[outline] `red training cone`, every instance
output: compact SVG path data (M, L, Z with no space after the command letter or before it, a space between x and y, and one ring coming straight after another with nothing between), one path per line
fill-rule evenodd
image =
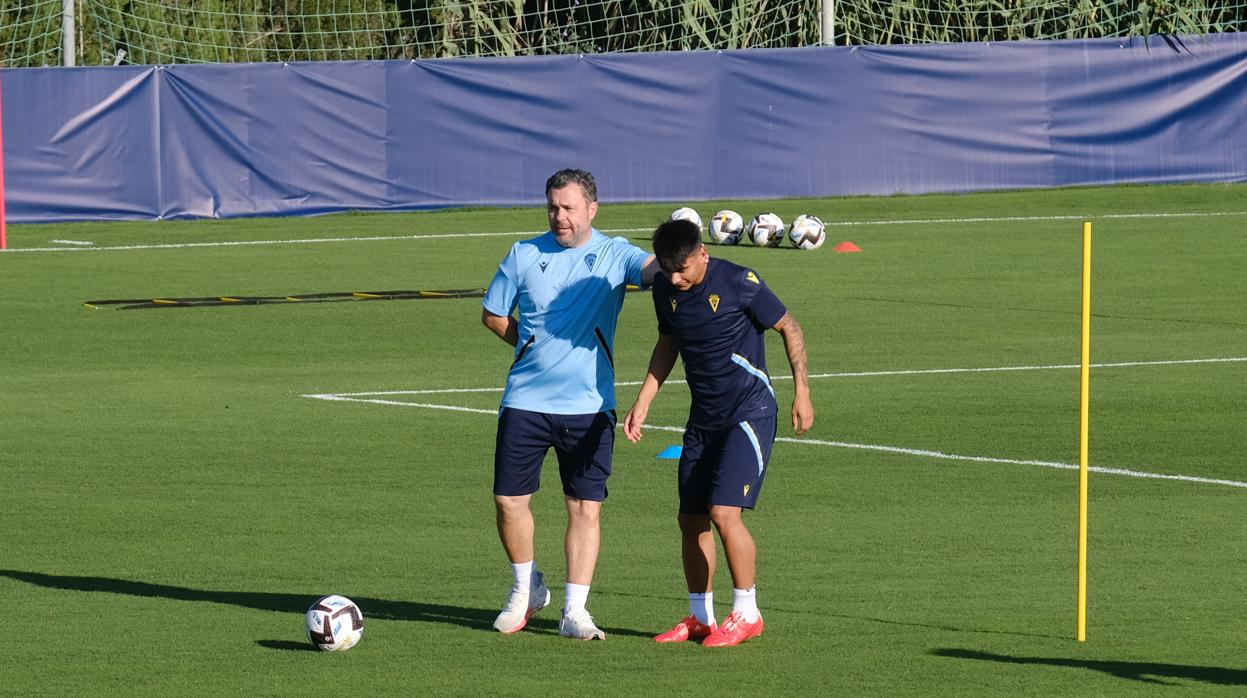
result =
M843 253L856 252L861 252L860 248L850 241L845 241L833 248L835 252Z

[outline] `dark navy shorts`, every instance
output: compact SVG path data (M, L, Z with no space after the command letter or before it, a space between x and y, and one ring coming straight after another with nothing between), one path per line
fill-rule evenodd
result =
M777 421L775 415L740 422L723 430L706 430L691 425L686 429L679 467L679 484L680 514L708 514L710 505L734 506L749 509L754 508L762 486L776 433Z
M606 483L611 471L616 416L614 411L575 415L546 414L513 408L503 408L500 413L495 448L493 491L495 495L516 496L535 493L539 488L542 463L550 447L555 448L564 494L581 500L602 501L607 497Z

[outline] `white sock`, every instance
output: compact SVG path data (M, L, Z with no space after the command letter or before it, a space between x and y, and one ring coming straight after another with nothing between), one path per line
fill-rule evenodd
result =
M590 586L570 583L565 584L565 599L564 614L574 610L584 610L589 592Z
M713 606L713 592L697 593L689 592L690 611L690 615L695 616L698 621L704 625L711 625L715 624Z
M531 588L531 581L536 570L534 559L524 563L512 563L514 578L513 588L522 592L528 592Z
M746 621L752 623L757 621L760 616L756 603L756 587L752 587L746 590L738 589L734 589L734 599L733 610L741 613L744 617Z

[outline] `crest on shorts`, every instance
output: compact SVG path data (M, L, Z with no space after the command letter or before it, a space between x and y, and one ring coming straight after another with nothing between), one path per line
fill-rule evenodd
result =
M743 496L747 497L750 489L750 485L746 484L743 487Z
M711 294L708 298L709 303L712 308L712 312L716 312L720 301L720 296L717 294Z

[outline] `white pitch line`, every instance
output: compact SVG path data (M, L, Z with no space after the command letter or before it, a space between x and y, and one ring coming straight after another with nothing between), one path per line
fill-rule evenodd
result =
M961 455L922 449L912 449L888 446L785 437L777 437L776 441L790 443L825 446L874 451L958 461L1037 466L1050 468L1078 470L1080 466L1076 464L1052 461ZM1090 472L1140 478L1184 481L1205 484L1215 484L1243 488L1247 488L1247 482L1182 475L1174 475L1125 469L1088 466Z
M907 375L1024 371L1080 368L1081 364L1049 365L932 369L834 373L811 375L810 378L841 377L865 377ZM1219 358L1122 362L1089 363L1089 368L1108 368L1198 364L1247 362L1247 357L1225 357ZM791 379L791 376L772 376L772 379Z
M58 244L72 245L85 246L91 246L95 244L90 241L84 241L61 239L55 239L50 241L50 242Z
M938 451L881 445L821 440L808 438L776 437L778 442L873 451L957 461L1017 465L1027 465L1059 469L1079 469L1077 464L1052 461L1016 459L954 454ZM433 409L483 414L496 415L498 410L429 403L417 403L384 399L375 396L421 395L501 392L501 388L445 389L306 394L301 397L323 400ZM876 377L883 376L1062 369L1080 368L1078 364L1028 366L932 369L814 374L810 378ZM1179 481L1247 488L1247 482L1186 475L1176 475L1135 470L1091 466L1088 472L1137 478ZM1245 362L1247 357L1225 357L1198 359L1119 362L1092 364L1093 367L1104 368ZM684 427L659 425L646 425L645 429L683 433ZM639 382L620 382L615 385L635 385ZM684 383L673 379L667 383Z
M123 251L163 249L187 249L242 246L361 242L417 240L448 238L481 237L503 237L536 236L540 232L490 232L486 233L420 234L394 236L363 236L277 240L253 240L183 243L164 243L68 248L9 248L1 252L7 253L40 252Z
M337 394L308 394L301 397L331 401L352 402L405 407L415 407L495 415L499 412L496 408L492 410L450 405L418 403L379 399L370 399L347 397Z
M77 251L124 251L162 249L186 249L243 246L417 240L450 238L459 239L467 237L522 237L540 235L538 231L514 231L508 232L456 233L438 233L389 236L356 236L283 240L253 240L187 243L160 243L110 246L37 248L11 248L0 250L0 254L21 253L43 253ZM936 225L1001 222L1030 222L1117 219L1151 219L1247 216L1247 211L1215 211L1211 212L1164 212L1121 214L979 217L881 220L869 221L835 221L826 223L828 227L849 227L899 225ZM641 232L651 232L652 228L619 228L603 230L606 234Z
M1081 466L1071 463L1026 459L1017 459L955 454L938 451L881 445L821 440L808 438L776 437L777 442L871 451L965 462L1036 466L1056 469L1077 470ZM1186 475L1176 475L1126 469L1090 466L1088 470L1093 473L1145 479L1156 479L1228 486L1247 489L1247 482ZM348 397L332 394L310 394L302 396L308 398L404 407L413 407L495 415L499 410L424 403L413 403L391 400ZM683 433L684 427L648 424L643 427L647 430Z
M775 437L777 442L874 451L958 461L1037 466L1050 468L1076 470L1080 468L1078 464L1050 461L961 455L922 449L913 449L890 446L789 437ZM1138 478L1184 481L1205 484L1215 484L1243 488L1247 488L1247 482L1182 475L1174 475L1124 469L1089 466L1088 470L1095 473L1117 475ZM645 425L645 429L652 429L682 433L684 428L667 426Z
M826 227L839 226L907 225L922 224L952 224L994 222L1034 222L1075 220L1128 219L1210 217L1235 216L1246 216L1247 212L1224 211L1222 212L1170 212L1119 214L1026 216L980 217L926 219L903 219L899 220L826 222Z
M436 389L408 390L380 391L325 394L325 395L355 397L402 395L422 395L445 394L490 393L500 393L504 388L458 388ZM323 397L319 395L305 395L302 397Z
M1031 371L1061 369L1079 369L1080 364L1060 364L1056 365L1037 365L903 370L810 374L809 379L873 377L993 372ZM486 393L501 393L502 387L492 388L456 388L335 393L326 395L350 397L450 394ZM1091 368L1110 368L1247 362L1247 357L1223 357L1216 358L1096 363L1090 364ZM614 385L621 387L641 385L641 381L620 381ZM771 376L771 380L792 380L790 375ZM670 379L664 384L686 384L683 379ZM322 396L305 395L305 397L331 398Z

